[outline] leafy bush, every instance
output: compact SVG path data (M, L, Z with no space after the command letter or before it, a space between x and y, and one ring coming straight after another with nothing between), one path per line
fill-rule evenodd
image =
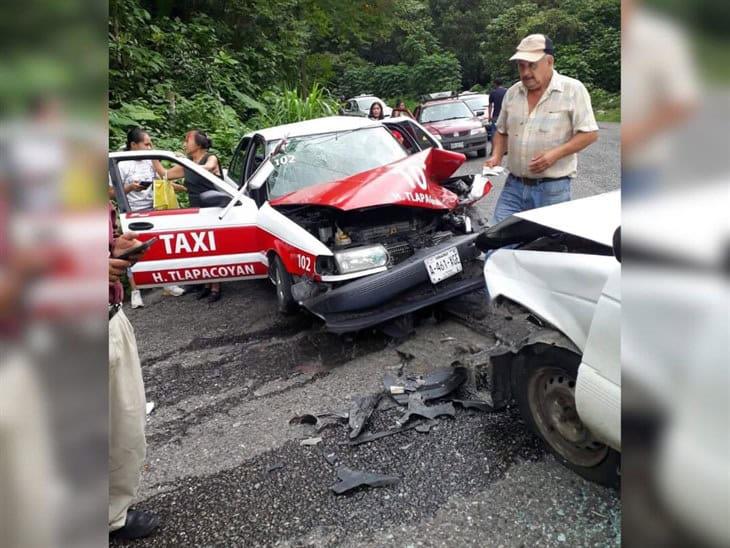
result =
M336 115L339 107L338 102L332 98L328 91L315 83L305 96L298 88L284 88L266 92L263 97L264 111L250 121L251 127L260 128L274 126L326 116Z
M436 91L457 90L461 90L461 66L456 56L449 52L437 53L424 57L413 67L412 71L411 90L414 95L419 95Z
M372 73L373 81L373 93L380 97L396 97L410 92L410 85L412 76L410 67L402 63L397 65L388 65L376 67Z

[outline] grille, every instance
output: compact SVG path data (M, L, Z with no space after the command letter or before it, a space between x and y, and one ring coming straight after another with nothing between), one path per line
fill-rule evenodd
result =
M406 259L412 255L414 251L412 247L409 243L405 242L396 242L398 243L386 244L386 248L388 252L391 259L391 263L394 265L399 263Z
M443 231L439 232L435 232L431 238L431 245L437 245L452 237L453 236L452 232L448 231Z
M412 230L411 223L404 221L366 228L359 229L352 235L356 237L357 241L366 242L376 241L391 237L397 234L402 234Z

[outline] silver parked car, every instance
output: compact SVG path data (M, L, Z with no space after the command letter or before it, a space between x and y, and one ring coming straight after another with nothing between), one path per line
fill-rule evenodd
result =
M384 101L377 97L372 95L360 95L347 100L346 103L341 112L342 115L367 117L371 106L377 100L383 107L384 117L390 117L393 109L387 105Z

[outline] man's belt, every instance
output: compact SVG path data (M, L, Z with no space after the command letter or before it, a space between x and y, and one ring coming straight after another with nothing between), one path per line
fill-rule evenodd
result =
M116 303L118 304L113 304L109 305L109 320L110 320L120 311L122 307L122 303Z
M538 178L531 178L518 176L510 174L511 177L516 180L527 186L536 186L544 182L549 182L568 179L570 177L560 177L554 178L550 177Z

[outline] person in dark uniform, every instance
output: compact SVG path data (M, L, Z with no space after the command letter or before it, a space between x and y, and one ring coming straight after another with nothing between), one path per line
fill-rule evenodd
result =
M186 133L184 144L185 153L190 160L200 165L218 177L222 178L222 171L218 157L208 151L212 146L212 140L202 131L195 129ZM203 206L200 199L201 193L211 190L217 190L213 184L200 175L180 165L175 165L166 172L168 179L178 179L184 177L184 183L188 192L190 207L198 208ZM215 302L219 300L221 295L221 288L220 283L207 284L201 289L197 298L201 299L208 297L209 302Z

